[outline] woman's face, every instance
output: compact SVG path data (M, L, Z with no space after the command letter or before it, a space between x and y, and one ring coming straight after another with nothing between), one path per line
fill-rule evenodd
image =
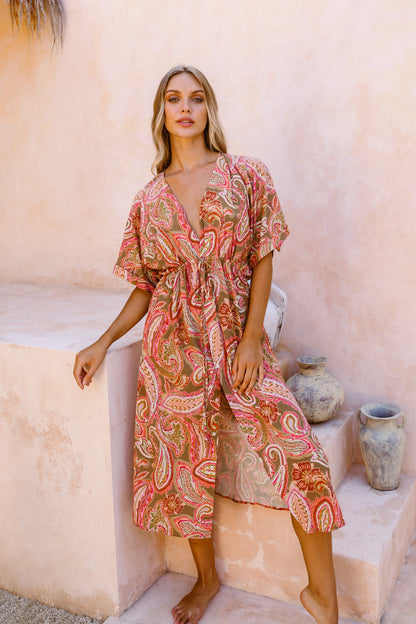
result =
M201 85L194 76L186 72L176 75L171 78L167 86L165 96L165 126L170 135L185 138L194 138L204 133L208 118L204 91Z

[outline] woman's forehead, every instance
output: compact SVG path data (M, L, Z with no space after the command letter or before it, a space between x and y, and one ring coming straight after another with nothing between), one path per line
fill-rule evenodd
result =
M169 81L167 85L166 92L171 91L190 91L197 92L195 91L203 92L204 90L200 82L191 74L184 72L179 74L174 75Z

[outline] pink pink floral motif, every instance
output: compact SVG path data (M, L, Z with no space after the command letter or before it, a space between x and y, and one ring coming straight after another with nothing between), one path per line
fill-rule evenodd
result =
M219 315L222 325L228 329L232 329L235 325L236 321L236 317L230 304L228 300L227 300L220 304L219 309Z
M183 325L180 325L174 329L174 337L176 341L179 345L184 345L187 343L188 335L187 331Z
M324 477L321 470L318 468L314 468L312 462L306 461L308 462L301 462L293 465L298 466L292 470L292 477L297 483L298 489L312 492L316 490L320 491L327 486L327 481Z
M268 422L275 422L279 419L280 415L279 409L274 401L270 401L260 400L259 402L259 406L263 416Z
M163 502L163 509L168 515L172 515L181 513L182 509L183 509L184 505L176 494L170 494L166 496Z

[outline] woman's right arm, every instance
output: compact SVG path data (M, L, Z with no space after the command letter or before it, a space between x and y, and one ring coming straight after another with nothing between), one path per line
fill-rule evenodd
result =
M135 288L132 292L121 312L110 326L98 340L78 353L76 357L73 372L74 377L78 386L82 389L90 384L93 377L104 359L106 353L111 344L121 337L141 320L147 312L151 297L151 293L141 289Z

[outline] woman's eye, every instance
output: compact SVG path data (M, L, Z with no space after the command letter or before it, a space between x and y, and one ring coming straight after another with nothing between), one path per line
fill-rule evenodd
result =
M194 101L198 103L202 103L204 101L203 98L199 97L195 97L194 100Z
M169 99L168 97L168 102L173 103L178 101L178 98L176 97L170 97Z

